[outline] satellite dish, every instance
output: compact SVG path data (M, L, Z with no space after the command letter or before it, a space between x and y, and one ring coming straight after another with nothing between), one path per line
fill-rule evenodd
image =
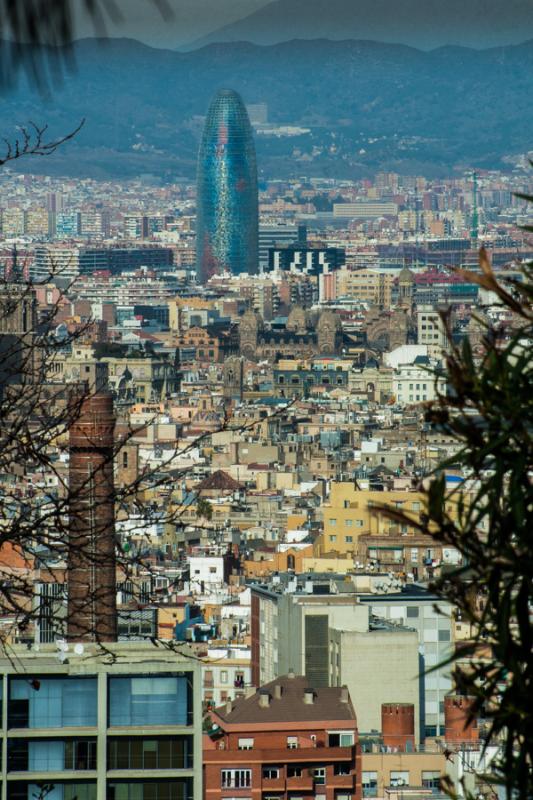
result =
M78 643L74 645L74 651L76 655L82 655L84 652L84 645L80 643Z

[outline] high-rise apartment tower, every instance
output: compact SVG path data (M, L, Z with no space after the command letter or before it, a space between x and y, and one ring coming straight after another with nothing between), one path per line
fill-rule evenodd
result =
M256 158L251 126L245 106L240 96L232 90L220 89L213 99L208 112L199 153L197 184L197 268L198 280L204 283L213 275L226 271L236 274L245 273L256 273L258 269L258 198Z

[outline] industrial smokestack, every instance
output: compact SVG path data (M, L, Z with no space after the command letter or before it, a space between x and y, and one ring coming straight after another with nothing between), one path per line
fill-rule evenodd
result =
M68 583L68 607L67 636L70 641L93 641L112 642L117 640L116 583L116 568L114 514L113 452L115 420L112 395L105 393L98 393L91 396L73 398L71 405L73 419L69 433L69 533L67 575Z

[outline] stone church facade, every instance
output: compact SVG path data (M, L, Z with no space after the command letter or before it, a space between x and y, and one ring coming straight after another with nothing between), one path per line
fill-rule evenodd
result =
M322 311L317 315L309 312L300 307L294 307L284 324L265 324L261 316L250 309L241 317L239 327L239 351L242 356L255 362L264 359L273 360L279 357L311 357L317 355L335 355L340 352L342 345L342 329L340 320L337 314L329 310Z

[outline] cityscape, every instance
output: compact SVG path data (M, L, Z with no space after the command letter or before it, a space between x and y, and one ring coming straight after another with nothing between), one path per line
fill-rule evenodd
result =
M531 153L518 138L490 132L454 148L450 129L438 141L423 120L414 137L400 120L378 137L348 106L343 124L337 91L329 106L319 49L346 45L338 33L351 14L341 2L300 8L294 1L235 3L232 12L203 1L179 35L176 27L188 3L150 4L151 30L140 5L123 24L98 3L61 4L61 28L24 0L24 30L12 21L8 38L25 42L10 67L28 86L5 91L0 166L0 546L1 800L481 800L527 800L533 793L532 659L532 298ZM64 80L34 77L55 47L92 48L98 13L107 21L111 50L145 48L145 105L128 105L110 77L105 104L116 102L115 128L140 114L133 144L89 142L103 79L86 78L83 60ZM243 63L235 83L226 84L228 53L250 48L292 47L296 65L303 41L316 47L316 71L308 71L291 117L284 111L290 76L276 99ZM149 92L154 52L169 64L201 57L210 64L208 100L191 104L178 125L175 153L166 159L173 130ZM489 32L465 21L459 38L423 26L387 28L371 38L431 58L445 45L452 51L492 53ZM55 132L69 96L86 119ZM502 23L501 53L526 39ZM302 14L302 39L290 38L295 14ZM20 91L28 93L14 124L11 118ZM520 91L533 76L527 61ZM109 76L123 62L110 55ZM286 42L278 6L286 9ZM33 92L37 117L26 111ZM193 72L184 92L195 93ZM311 32L323 23L324 41ZM369 32L382 24L368 17Z

